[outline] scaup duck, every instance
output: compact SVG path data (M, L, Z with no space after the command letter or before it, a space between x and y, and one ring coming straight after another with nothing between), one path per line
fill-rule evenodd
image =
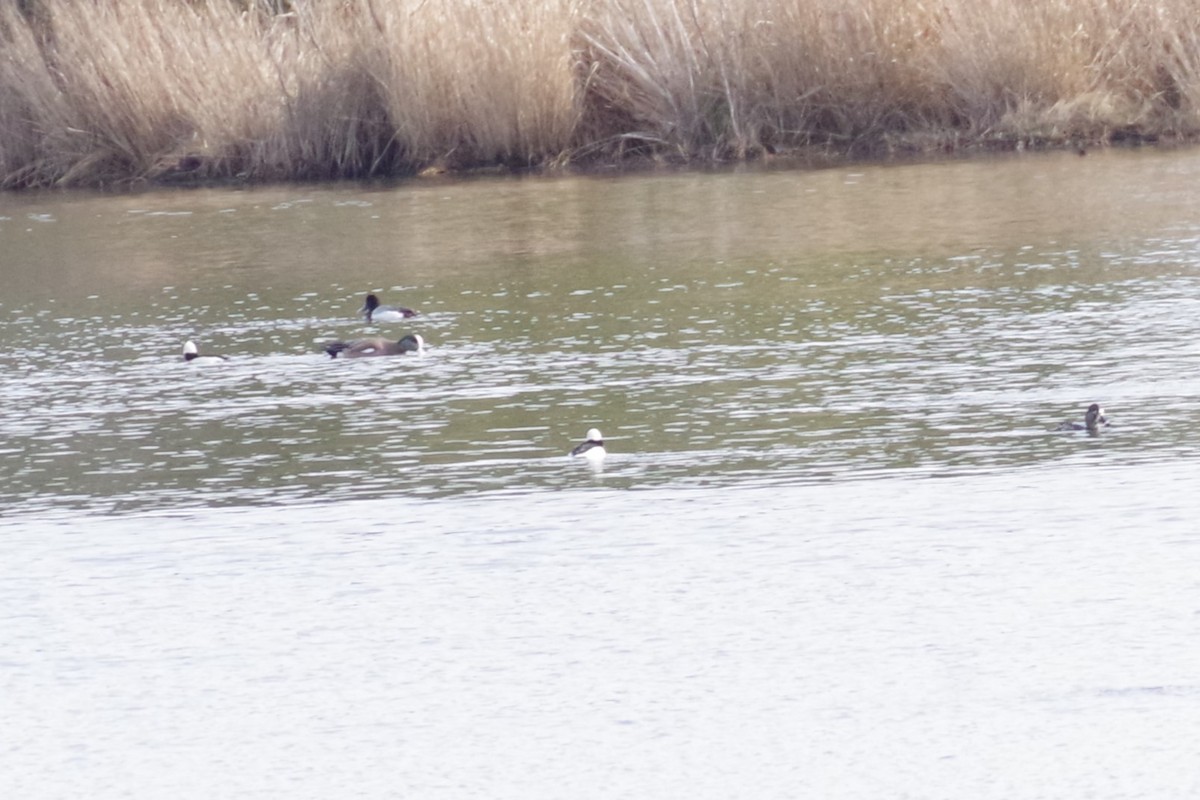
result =
M190 363L207 364L213 364L228 361L228 357L223 355L211 354L200 354L197 347L193 340L187 340L183 346L183 356L184 360Z
M578 445L569 453L571 457L582 456L592 463L598 463L604 459L606 454L602 435L598 429L593 428L588 431L586 436L586 440Z
M417 316L417 312L412 309L404 307L381 305L378 296L372 293L366 296L364 305L360 311L365 316L367 323L387 323L398 322L411 317Z
M424 339L418 334L409 334L394 342L379 337L356 340L348 342L337 341L329 343L324 349L332 359L341 354L346 358L354 358L414 354L421 355L424 349Z
M1085 430L1092 434L1097 433L1100 427L1107 427L1109 424L1104 414L1103 408L1097 403L1093 403L1088 408L1085 414L1085 419L1084 424L1068 421L1062 423L1054 430L1063 431L1076 431Z

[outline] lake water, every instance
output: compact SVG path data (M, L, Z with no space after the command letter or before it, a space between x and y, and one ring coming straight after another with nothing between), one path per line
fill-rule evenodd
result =
M107 194L0 195L0 631L0 690L7 723L0 737L0 797L962 798L1194 797L1200 790L1194 743L1200 739L1200 497L1200 152L1146 150L835 168L258 188ZM425 357L331 361L320 350L329 340L413 331L430 343ZM368 290L422 312L406 324L369 326L355 314ZM610 455L600 471L565 456L591 426L603 430ZM1100 401L1113 425L1096 435L1050 430ZM186 338L232 359L210 368L182 361Z

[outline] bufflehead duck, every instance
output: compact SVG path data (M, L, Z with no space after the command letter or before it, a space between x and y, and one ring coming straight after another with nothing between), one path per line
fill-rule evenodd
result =
M1074 431L1085 430L1092 434L1097 433L1100 427L1107 427L1109 424L1104 414L1103 408L1098 403L1093 403L1088 408L1085 414L1085 421L1082 425L1078 423L1068 421L1060 424L1055 430L1064 431Z
M394 342L378 337L344 342L340 341L332 342L325 346L325 351L332 358L336 358L340 353L346 358L356 358L378 356L401 355L412 353L419 355L423 353L424 345L424 339L418 334L409 334Z
M210 364L220 363L228 360L228 356L213 354L200 354L196 345L193 340L187 340L183 346L183 356L184 360L191 363Z
M604 459L606 455L602 435L598 429L593 428L588 431L586 436L586 440L578 445L570 452L570 456L582 456L592 463L597 463Z
M387 323L398 322L411 317L417 316L417 312L409 308L394 306L382 306L376 294L371 293L366 296L364 305L360 311L365 316L367 323Z

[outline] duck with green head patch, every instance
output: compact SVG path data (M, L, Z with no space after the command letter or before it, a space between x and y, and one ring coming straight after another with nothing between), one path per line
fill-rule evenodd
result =
M424 351L424 339L418 334L409 334L394 342L380 337L367 338L345 342L341 341L331 342L324 347L324 351L332 358L336 358L340 355L344 358L356 358L413 354L422 355Z

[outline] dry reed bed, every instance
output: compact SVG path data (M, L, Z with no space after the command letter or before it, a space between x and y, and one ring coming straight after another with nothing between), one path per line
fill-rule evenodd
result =
M759 0L528 0L524 3L457 0L26 0L0 5L0 180L5 186L94 185L141 180L242 178L268 180L399 174L432 167L518 166L619 159L632 153L677 159L739 158L814 146L837 153L872 152L894 147L1107 141L1115 137L1188 139L1200 135L1200 18L1190 0Z

